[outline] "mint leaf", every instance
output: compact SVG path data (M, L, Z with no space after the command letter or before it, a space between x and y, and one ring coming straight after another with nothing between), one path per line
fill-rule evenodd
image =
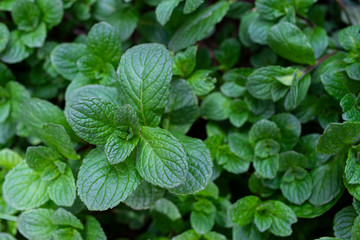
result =
M157 20L161 25L165 25L169 20L171 16L173 11L178 5L181 1L182 0L165 0L167 1L163 1L158 5L157 5L155 13L156 15Z
M78 65L77 67L77 62L80 58L88 53L86 45L78 43L62 43L53 50L51 54L51 61L53 65L57 72L65 78L69 80L73 80L79 72Z
M329 95L333 97L337 100L341 100L347 93L355 93L359 91L360 89L360 83L349 78L345 72L346 71L340 70L335 72L322 74L321 77L320 77L326 91Z
M210 70L196 70L187 80L188 82L197 96L200 96L205 95L211 92L215 87L215 83L217 82L216 78L214 78L210 76L211 72Z
M205 0L186 0L184 8L184 13L187 14L191 13L192 12L198 8L204 1Z
M264 178L268 178L271 179L275 177L277 172L279 168L279 155L277 154L275 155L263 158L258 157L254 157L253 161L253 165L256 171L260 175Z
M81 199L89 210L106 210L114 207L127 198L136 188L140 183L140 178L135 169L134 160L134 156L131 156L125 161L116 165L111 165L107 159L101 148L96 148L89 153L85 158L78 175L77 183L78 193Z
M36 208L42 205L50 199L47 193L49 182L41 179L41 173L35 171L28 167L25 161L20 163L7 174L3 186L3 196L5 201L11 206L19 210Z
M53 234L54 238L54 240L68 239L81 240L82 240L81 234L75 229L69 228L62 228L64 229L59 229L55 230Z
M348 154L348 156L346 162L345 171L345 175L347 183L352 184L360 184L360 167L358 161L358 156L357 152L352 150L353 149L349 149Z
M84 232L85 232L85 240L90 240L94 239L99 240L105 240L107 239L105 234L100 224L96 219L95 217L88 215L87 217L86 215L86 220Z
M317 146L317 150L321 153L331 154L335 154L339 153L344 150L345 150L352 145L357 144L360 140L360 123L345 122L347 123L330 123L325 130L323 134L320 138Z
M38 25L38 26L34 31L27 33L23 33L21 36L21 40L26 46L31 48L38 47L42 47L44 44L46 37L47 30L46 29L46 25L43 23L42 23Z
M54 164L55 161L61 159L61 157L57 152L50 148L41 146L34 146L32 147L28 147L27 151L26 152L26 161L28 166L33 169L37 171L42 171L48 167Z
M18 228L22 235L29 239L36 239L43 240L52 238L52 235L56 228L56 225L51 222L51 217L55 210L47 209L40 208L26 211L22 213L19 217L18 222Z
M84 98L76 102L71 104L67 109L67 119L69 123L73 129L75 133L83 139L93 144L104 145L106 141L116 130L118 126L116 116L116 112L118 108L115 104L99 98Z
M174 34L170 40L168 45L171 50L176 51L180 50L194 44L198 41L204 38L215 25L216 23L220 22L225 15L229 8L230 2L226 1L220 1L204 9L186 21Z
M261 234L256 225L252 223L245 225L235 225L233 228L233 235L234 239L254 240L264 240L264 239Z
M7 44L9 40L10 34L9 29L7 27L4 23L0 23L0 32L1 36L0 41L0 52L1 52L5 49Z
M84 229L83 225L79 219L77 219L77 217L70 212L62 208L58 208L55 212L52 213L51 218L51 222L56 225L69 226L80 229Z
M360 38L359 33L358 35L360 29L359 26L349 26L349 27L342 29L338 34L338 40L341 45L345 50L350 51L357 51L360 47Z
M38 6L42 13L42 21L44 21L50 29L51 28L60 23L63 17L64 13L63 6L63 2L60 0L54 0L56 1L50 0L40 0L38 1L37 2Z
M206 118L213 120L224 120L228 118L231 112L231 99L224 96L220 93L216 92L206 96L201 105L201 109L202 115Z
M301 124L299 120L293 115L288 113L281 113L273 116L271 119L279 128L281 133L281 139L279 143L280 143L283 151L286 151L291 149L298 143L301 132Z
M212 174L212 167L213 165L210 153L206 146L201 140L188 137L184 135L178 133L173 135L177 138L184 148L185 151L188 158L188 164L189 170L185 182L176 187L168 190L177 194L192 194L200 191L204 189L209 181Z
M352 227L357 216L357 214L352 206L349 206L344 208L337 213L336 214L334 220L334 227L333 225L334 233L335 237L343 239L352 239Z
M16 152L7 148L3 148L5 149L0 150L0 164L1 168L6 170L10 170L13 168L22 161L23 161L23 158Z
M123 162L131 153L137 145L139 140L139 136L135 136L130 139L124 139L119 136L118 137L116 133L111 135L110 135L105 145L105 153L109 162L112 164L116 164L120 162Z
M138 149L138 154L136 162L136 166L139 173L146 181L163 188L172 188L177 186L184 182L185 182L188 172L188 158L182 144L169 132L160 128L142 127L140 134L141 137Z
M216 209L214 205L213 205L211 201L204 199L201 200L193 204L193 208L191 213L190 216L190 223L193 229L199 234L204 234L210 231L213 227L215 223L215 213Z
M281 0L269 0L271 1L263 0L257 0L255 3L256 8L263 18L270 20L275 20L285 15L287 10L286 7L288 5Z
M173 73L174 75L178 75L186 78L187 77L192 73L195 68L196 64L196 56L198 48L197 46L191 46L186 49L186 50L182 52L178 52L174 58L173 59Z
M247 196L238 200L230 207L229 211L230 217L232 221L233 222L240 225L246 225L252 222L253 219L256 211L256 208L261 204L261 200L258 197L254 196Z
M88 35L87 46L89 51L95 55L103 59L104 62L108 62L114 64L115 66L119 63L122 51L120 34L110 24L103 22L101 22L94 25L90 30Z
M315 57L314 52L311 45L307 39L306 36L297 26L287 22L283 22L278 24L271 28L269 32L267 41L269 46L271 47L273 51L282 57L296 63L315 65Z
M303 169L299 169L295 168L294 170L290 169L286 171L281 181L280 190L281 188L282 193L286 199L287 199L291 202L299 205L303 204L310 196L312 192L312 179L310 175ZM305 176L302 176L299 174L305 174ZM301 171L304 171L304 173L301 173ZM293 178L293 180L289 179ZM300 171L300 173L297 172Z
M181 220L181 215L179 210L175 204L165 198L162 198L155 202L155 204L151 207L150 211L150 215L151 215L154 221L155 226L161 231L166 233L169 229L173 229L178 223L179 225L179 220Z
M32 51L26 47L26 45L22 42L21 37L21 32L17 30L13 30L10 34L9 40L7 45L0 55L0 57L3 62L11 64L20 62L25 59L30 55Z
M142 210L149 209L158 199L162 198L164 194L164 190L151 184L144 181L136 188L136 189L124 202L125 204L134 209L138 210Z
M55 202L58 206L68 206L68 207L72 206L75 200L76 196L76 192L75 181L71 168L67 165L63 173L50 183L48 187L48 193L51 200Z
M121 85L125 100L134 108L138 115L141 124L154 127L158 125L166 103L169 94L170 82L172 74L172 63L169 52L161 44L142 44L128 50L122 57L119 67L117 71L120 78L120 85Z
M37 5L33 2L29 0L19 0L13 5L12 10L12 17L14 22L17 26L19 30L27 31L31 31L35 29L39 23L40 21L40 11Z

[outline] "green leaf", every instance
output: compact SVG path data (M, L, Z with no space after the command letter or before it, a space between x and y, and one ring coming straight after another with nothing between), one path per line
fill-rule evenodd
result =
M67 226L69 226L80 229L83 229L84 227L80 220L74 215L70 212L62 208L58 208L51 216L51 222L56 225Z
M86 215L86 220L84 232L85 232L85 240L94 240L92 239L101 240L105 240L107 239L105 234L100 224L95 217L88 215L87 217Z
M255 143L260 140L267 139L279 140L281 137L281 132L277 125L273 122L265 119L259 121L253 125L252 126L249 132L249 138L250 142Z
M230 1L220 1L200 11L195 15L191 17L184 23L180 27L174 34L170 40L168 45L171 50L177 51L192 45L206 37L210 30L214 27L216 23L220 22L225 15L228 10L230 5Z
M196 10L204 1L205 0L186 0L186 1L183 12L185 13L183 14L188 14Z
M281 113L273 116L271 119L279 128L281 133L281 138L280 142L279 142L281 146L283 151L286 151L292 149L298 143L301 132L301 124L299 120L293 115L289 113Z
M249 223L251 224L240 226L242 225L235 225L233 228L233 240L264 240L256 225L252 223Z
M3 62L11 64L20 62L25 59L31 54L31 50L27 48L21 39L21 32L17 30L15 30L10 33L9 41L4 51L0 54L1 59Z
M104 62L108 62L114 64L115 66L119 63L122 51L120 34L110 24L103 22L101 22L94 25L90 30L88 35L87 46L89 51L95 55L102 58Z
M37 5L33 2L29 0L19 0L13 5L12 10L12 17L14 22L17 26L19 30L26 31L31 31L35 29L38 25L40 21L40 11Z
M58 25L61 21L63 17L64 13L63 6L63 2L60 0L40 0L36 2L42 13L42 21L43 21L47 24L48 28L52 28L54 26Z
M204 199L201 200L193 204L193 208L191 213L190 216L190 223L193 229L199 234L204 234L211 231L215 223L215 215L216 209L214 205L213 205L211 201Z
M285 15L287 10L287 3L281 0L257 0L255 3L256 9L260 14L263 18L270 20L275 20Z
M222 42L219 49L218 50L214 50L214 55L216 59L220 64L219 69L222 70L227 70L234 66L237 62L239 58L240 54L241 46L237 40L233 38L228 38L223 41Z
M194 92L188 83L188 82L182 79L173 79L171 85L170 94L166 104L163 118L162 125L164 128L173 132L179 132L186 133L190 128L193 123L197 118L199 114L198 100Z
M134 160L135 156L131 156L124 162L114 165L110 164L107 159L101 148L96 148L89 153L85 158L78 175L77 183L78 193L81 199L89 210L98 210L102 211L116 206L127 198L136 188L140 183L140 178L135 169Z
M10 170L20 163L23 159L18 153L12 150L7 148L2 148L4 149L0 150L0 166L1 168L6 170Z
M349 26L349 27L342 29L338 34L338 40L341 45L345 50L350 51L358 51L356 50L360 49L360 38L359 33L360 27L358 26Z
M201 105L201 111L203 116L211 120L224 120L228 118L231 112L231 99L224 96L219 92L215 92L205 97Z
M360 140L360 123L347 122L345 123L330 123L326 128L323 134L320 138L317 147L317 151L321 153L332 154L336 154L341 152L346 149L352 145L357 144Z
M153 44L144 44L138 45L128 50L123 56L117 71L120 77L120 84L125 100L134 108L138 115L141 124L154 127L160 123L161 117L169 95L170 84L172 73L172 63L170 55L164 46L155 43Z
M195 68L196 64L196 56L198 48L197 46L191 46L186 49L186 50L182 52L178 52L174 58L173 59L173 73L174 75L178 75L186 78L192 73Z
M256 208L261 204L261 200L258 197L254 196L247 196L238 200L230 207L229 211L230 217L232 221L233 222L240 225L245 225L250 224L253 220L256 210Z
M277 236L281 236L282 237L286 236L290 236L292 232L291 225L292 224L298 221L296 215L289 206L280 201L278 201L270 200L266 202L257 207L256 212L266 215L267 215L272 218L272 223L270 228L269 229L270 232Z
M54 240L70 239L75 240L82 240L81 234L75 229L71 228L61 228L63 229L59 229L55 230L53 234Z
M60 153L67 158L72 159L78 159L79 157L76 152L70 138L65 129L62 125L49 123L45 123L42 127L41 135L44 140L48 146L49 145L52 149L55 149Z
M116 131L119 125L116 117L116 113L119 108L115 104L99 98L83 98L78 101L71 104L67 109L67 118L69 123L73 129L76 134L83 139L93 144L102 145L106 144L107 139Z
M132 208L136 210L143 210L148 209L159 199L163 197L164 193L164 189L155 186L151 184L144 181L137 187L137 189L123 202L127 205Z
M25 161L20 163L7 174L3 186L3 196L5 201L11 206L19 210L35 208L41 206L50 199L47 193L49 182L41 179L41 173L35 171L28 167Z
M239 30L239 38L244 46L249 47L253 43L250 37L249 31L249 27L252 22L258 15L255 11L248 11L248 12L242 15Z
M11 234L2 232L1 234L0 232L0 239L3 240L16 240L15 237L14 238Z
M33 98L26 103L23 107L24 107L22 115L22 121L31 132L35 135L40 135L43 127L43 124L47 123L51 123L61 125L62 125L70 135L72 132L71 128L66 120L65 116L62 110L57 106L45 100L41 100L39 99Z
M269 229L271 226L273 222L272 218L271 217L264 214L261 211L257 212L259 211L255 212L254 221L255 225L256 225L260 232L263 232Z
M343 163L342 164L343 158L340 154L340 156L336 156L329 162L314 169L311 173L312 180L313 184L313 190L309 202L314 205L317 206L323 205L330 202L332 200L341 192L343 186L342 185Z
M182 0L165 0L167 1L163 1L158 5L157 6L155 11L157 20L161 25L165 25L169 20L171 16L173 11L178 5Z
M192 230L188 230L172 238L172 240L199 240L200 238L200 237L195 231L191 229Z
M76 191L75 180L71 169L68 165L67 167L66 165L65 172L63 173L49 184L48 189L48 193L51 200L55 202L58 206L68 206L68 207L72 206L75 200L76 196Z
M176 205L170 201L164 198L162 198L155 202L155 204L151 207L150 211L150 215L152 216L154 223L157 229L161 231L166 232L170 229L174 228L181 218L181 215Z
M357 216L354 222L354 224L352 228L352 238L350 239L355 240L359 239L360 235L360 217L358 216Z
M267 35L269 31L274 24L274 22L266 20L258 15L251 21L251 22L249 25L248 34L250 35L250 39L254 42L262 45L266 45L267 43Z
M360 168L358 160L358 156L357 152L349 148L348 155L346 162L345 171L345 175L347 183L352 184L360 184Z
M351 80L343 70L342 70L334 72L322 74L320 78L321 78L321 82L322 82L327 93L333 97L337 100L341 100L347 93L357 93L360 89L360 83L357 81Z
M277 172L279 168L279 155L277 154L275 155L264 158L256 157L254 157L253 161L253 165L257 173L263 177L263 178L267 178L272 179L275 177Z
M74 79L79 72L78 65L77 67L77 62L80 58L88 53L86 45L78 43L62 43L57 46L52 52L50 57L52 64L58 73L66 79L70 81Z
M205 144L199 139L191 138L178 133L174 135L179 141L183 146L188 158L188 166L189 170L187 174L186 181L178 186L168 190L174 193L182 195L185 194L192 194L200 191L204 189L208 183L212 174L212 169L213 165L210 153Z
M28 47L33 48L38 47L42 47L44 44L46 38L47 30L46 31L46 26L44 23L40 23L36 29L34 31L26 33L22 33L21 37L21 41Z
M198 70L192 74L187 80L190 85L197 96L200 96L205 95L209 93L215 88L216 78L211 77L210 75L211 71L209 70Z
M80 72L85 76L91 79L102 79L104 76L106 72L106 66L102 59L101 58L97 56L92 54L89 54L82 57L77 61L77 65Z
M167 131L159 128L143 127L142 126L140 134L141 138L136 162L136 166L139 173L145 180L157 186L170 189L179 185L185 181L188 173L188 158L184 149L180 142Z
M316 61L315 59L314 52L311 45L307 39L306 36L297 26L287 22L283 22L278 24L271 28L269 32L267 41L269 46L271 47L273 51L282 57L296 63L307 64L314 65Z
M51 239L52 235L56 228L56 225L52 224L51 217L55 210L48 209L44 209L40 208L26 211L22 213L19 217L18 222L18 228L22 235L31 240L44 240Z
M26 161L28 166L33 169L40 172L47 168L48 167L54 164L55 161L61 159L61 157L57 152L50 148L42 146L32 146L27 148L26 155Z
M265 158L273 156L280 152L280 145L275 141L271 139L266 139L264 140L258 141L256 145L255 146L254 152L257 157L261 158Z
M280 188L283 195L283 196L291 202L300 205L304 203L310 196L312 191L312 179L310 175L306 171L306 173L305 177L301 179L296 177L296 172L294 173L292 169L289 169L285 174L285 175L290 174L295 178L291 181L286 181L284 177L282 178Z
M325 29L320 27L316 27L314 28L306 28L304 31L304 32L307 36L314 51L315 58L318 59L325 51L327 47L329 42L329 38L328 37Z
M255 97L259 99L266 100L271 99L275 102L284 96L291 85L294 78L295 72L293 68L289 67L286 68L278 66L267 66L269 67L264 67L257 69L249 76L247 81L246 86L250 94ZM276 94L278 95L276 98L274 92L279 90L277 89L281 89L281 94Z
M352 206L349 206L344 208L337 213L336 214L334 220L334 227L333 225L334 233L335 237L343 239L351 239L352 231L352 227L357 216L357 214Z
M109 162L112 164L116 164L120 162L123 162L131 153L137 145L139 141L139 137L138 136L134 136L130 139L125 139L115 133L111 135L110 135L105 145L105 153Z
M351 79L359 81L360 79L360 64L356 62L354 63L353 63L349 65L345 68L346 72Z
M10 33L8 28L4 23L0 23L0 37L1 35L0 42L0 52L1 52L5 49L10 37Z

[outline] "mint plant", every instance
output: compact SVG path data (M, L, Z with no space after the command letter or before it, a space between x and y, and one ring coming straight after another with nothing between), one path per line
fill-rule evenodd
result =
M321 239L354 240L360 238L360 120L359 3L353 0L342 1L280 0L231 1L175 0L54 0L1 0L0 8L0 239L61 240L149 239L162 240L208 240Z

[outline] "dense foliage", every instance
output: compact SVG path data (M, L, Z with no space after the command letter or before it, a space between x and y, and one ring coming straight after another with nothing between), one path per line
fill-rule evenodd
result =
M26 239L35 240L93 240L116 239L198 240L333 239L360 240L360 4L355 0L258 0L254 1L150 0L1 0L0 5L0 150L0 240Z

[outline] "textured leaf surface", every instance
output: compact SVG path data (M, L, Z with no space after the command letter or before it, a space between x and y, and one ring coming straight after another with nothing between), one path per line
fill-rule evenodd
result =
M139 174L147 181L160 187L168 188L172 188L177 186L184 182L185 182L188 172L188 158L182 144L169 132L160 128L142 127L141 130L141 138L137 156L136 165Z
M48 188L48 192L50 199L54 201L58 206L68 206L68 207L72 206L74 202L76 197L76 193L75 180L72 172L69 166L66 166L65 172L58 177L50 183Z
M19 217L18 222L18 227L20 232L26 237L31 240L46 240L51 238L53 233L57 226L51 222L51 217L55 210L48 209L44 209L40 208L26 211L22 213Z
M165 191L161 188L155 186L151 184L144 181L143 181L133 193L126 199L124 203L134 209L138 210L142 210L149 209L152 205L154 203L159 199L163 197Z

